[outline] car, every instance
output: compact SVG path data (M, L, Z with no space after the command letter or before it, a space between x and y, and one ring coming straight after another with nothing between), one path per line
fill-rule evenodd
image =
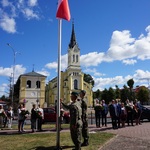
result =
M43 108L44 116L43 123L48 122L56 122L56 112L54 108L48 107L50 108Z
M140 120L141 118L141 120L148 119L146 120L150 121L150 109L144 106L140 106L142 107L142 112Z
M56 112L54 107L46 107L48 108L43 108L44 116L43 123L50 122L56 122ZM69 123L70 117L70 115L69 111L64 111L63 115L64 113L63 118L63 123Z

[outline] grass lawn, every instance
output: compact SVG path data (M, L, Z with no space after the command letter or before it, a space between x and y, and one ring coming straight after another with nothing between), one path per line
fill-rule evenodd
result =
M20 134L4 135L0 135L0 147L5 150L54 150L56 146L56 132L50 133L46 132L48 133L36 133L34 134L30 133ZM101 146L110 139L114 136L113 134L101 132L97 132L95 133L90 133L90 139L89 141L90 145L86 147L82 147L82 150L98 150L100 146ZM71 150L74 146L70 137L70 132L60 132L60 146L65 150ZM43 124L43 129L49 129L50 127L53 128L56 126L54 125ZM67 128L70 127L66 124L62 125L63 128ZM30 127L29 125L25 125L25 129L30 129ZM13 129L17 129L17 126L13 126Z

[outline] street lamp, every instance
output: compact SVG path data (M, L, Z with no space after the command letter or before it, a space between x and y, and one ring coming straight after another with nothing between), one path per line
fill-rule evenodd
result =
M19 52L15 51L15 49L8 43L6 44L12 49L13 53L13 67L12 80L12 105L13 107L14 97L13 98L14 91L14 78L15 72L15 68L16 54Z

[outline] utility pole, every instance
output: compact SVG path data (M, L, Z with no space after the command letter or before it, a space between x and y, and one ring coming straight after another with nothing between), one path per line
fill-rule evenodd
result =
M12 49L13 55L13 67L12 80L12 106L13 108L14 98L14 82L15 70L16 56L16 54L21 54L19 52L15 51L15 49L8 43L6 44Z

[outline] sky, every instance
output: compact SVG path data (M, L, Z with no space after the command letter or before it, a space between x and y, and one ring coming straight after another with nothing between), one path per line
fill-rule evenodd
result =
M92 76L95 82L93 89L94 92L98 89L102 90L106 88L118 86L120 88L127 84L128 79L134 78L134 87L143 85L147 87L149 86L150 76L150 0L93 0L95 1L87 0L68 0L71 14L71 19L69 22L65 20L62 21L62 41L61 64L61 70L64 71L67 67L67 52L72 30L72 23L74 20L76 39L79 46L81 55L80 59L82 71L83 72ZM0 0L0 78L0 96L4 95L8 95L10 82L10 78L13 72L13 65L15 68L14 78L15 82L21 74L31 72L34 67L34 71L47 76L46 83L50 80L57 76L58 41L58 20L56 17L57 6L58 0ZM14 56L13 49L15 52L15 58ZM15 65L14 64L14 57L15 59Z

